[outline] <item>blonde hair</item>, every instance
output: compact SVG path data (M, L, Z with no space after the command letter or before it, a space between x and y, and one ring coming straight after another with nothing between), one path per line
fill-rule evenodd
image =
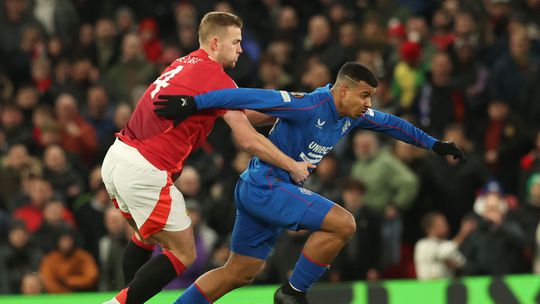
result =
M198 32L199 38L199 42L201 45L209 39L211 35L217 34L221 31L230 26L234 26L242 29L243 24L242 19L234 14L223 12L210 12L205 14L200 23Z

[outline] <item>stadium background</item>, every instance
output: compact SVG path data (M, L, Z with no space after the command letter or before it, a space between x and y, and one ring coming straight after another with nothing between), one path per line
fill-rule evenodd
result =
M341 63L356 59L374 70L381 82L374 99L374 107L401 116L438 138L455 141L466 151L469 162L459 167L451 160L390 140L355 131L338 145L311 176L306 187L345 205L357 218L357 234L313 292L314 304L329 297L335 302L404 303L465 303L484 303L501 296L504 303L533 303L538 291L540 216L540 0L455 0L433 1L412 0L228 1L178 1L0 0L0 294L115 291L122 287L121 254L131 232L111 206L99 177L99 165L116 132L123 127L143 90L173 60L197 48L197 26L204 13L213 10L234 12L244 18L243 54L235 70L228 71L239 86L308 91L332 81ZM228 254L228 238L234 219L233 189L239 172L243 171L250 156L237 149L224 122L218 122L207 143L193 153L177 185L186 196L195 227L199 259L183 276L170 284L169 288L184 288L204 271L223 264ZM264 285L241 289L224 298L223 303L266 303L256 297L269 298L276 284L283 282L295 261L307 234L284 232L265 268L254 284ZM440 261L447 273L431 272L416 245L425 235L420 222L430 227L431 239L454 241L463 259ZM60 297L1 296L1 303L90 302L105 300L111 293L81 294ZM72 237L85 263L46 258L57 249L58 236ZM432 211L441 211L450 226L446 234L443 221L421 220ZM180 291L166 291L154 303L173 300ZM79 284L69 283L75 271ZM339 300L350 291L351 299ZM423 276L434 281L415 281Z

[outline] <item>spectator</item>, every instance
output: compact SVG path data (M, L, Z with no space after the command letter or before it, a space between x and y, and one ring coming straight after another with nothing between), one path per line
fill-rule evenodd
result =
M21 282L25 273L36 271L39 265L42 254L40 250L29 240L29 233L24 223L20 221L13 221L10 226L8 234L8 242L0 247L0 273L3 273L0 277L0 293L20 293Z
M88 252L77 245L74 231L68 229L59 234L56 243L57 249L44 256L40 265L40 275L42 276L45 288L48 293L66 293L70 292L95 290L98 277L98 268L93 258Z
M457 161L451 158L445 158L427 157L423 168L420 172L421 186L420 198L428 210L440 210L446 217L450 226L450 234L456 234L458 231L464 216L472 210L473 205L476 195L476 191L484 185L489 176L489 172L481 160L476 157L461 125L451 125L446 128L442 139L452 141L464 149L468 158L468 163L458 166Z
M121 38L129 33L136 32L137 28L135 12L128 6L121 6L116 10L115 15L115 22L119 37Z
M432 18L432 22L433 32L430 39L432 44L437 46L438 50L446 50L449 45L454 41L455 37L454 33L452 33L452 17L449 13L442 9L437 9L433 14Z
M536 173L540 173L540 129L538 129L535 136L533 147L531 151L521 158L520 164L519 189L519 197L521 201L525 201L528 197L527 188L527 182L532 175Z
M369 207L364 204L364 195L366 188L362 182L355 180L346 180L342 185L342 197L344 206L355 218L357 226L357 232L345 247L337 258L335 264L330 271L330 276L331 280L347 281L360 280L377 280L381 278L382 266L381 254L382 246L381 238L382 236L382 219L379 214Z
M462 244L461 250L468 261L462 270L465 275L499 275L517 273L523 270L523 253L525 242L525 235L518 222L512 219L506 211L508 209L506 201L498 195L494 193L489 193L486 198L483 205L474 209L479 213L480 219L478 224L472 233Z
M122 267L122 261L124 249L129 240L127 231L128 231L126 223L121 214L116 208L108 208L105 212L104 221L107 232L108 233L99 240L99 262L100 268L99 291L112 291L122 289L125 285Z
M91 124L96 132L99 150L105 149L104 144L110 144L105 142L108 135L112 132L116 131L116 128L113 122L113 105L110 103L108 94L104 86L100 85L94 85L88 89L86 97L86 107L84 116L87 122Z
M492 99L488 105L487 111L488 117L482 121L477 123L477 129L475 133L475 138L477 146L483 155L483 159L495 178L500 181L508 192L514 194L518 194L519 159L527 152L526 142L527 138L526 127L520 116L516 114L507 100L499 99Z
M16 197L21 190L22 175L24 171L41 172L41 162L36 158L31 156L25 146L21 144L15 144L10 147L6 156L2 157L0 161L0 196L6 211L7 210L12 211L16 208Z
M104 213L112 204L101 178L101 166L96 166L90 171L89 178L89 191L79 196L73 205L72 209L79 227L82 238L85 245L85 249L89 251L96 260L99 260L99 240L107 234L104 221Z
M401 253L402 223L401 213L409 207L417 194L419 183L418 179L411 170L398 159L387 149L380 149L376 134L368 131L361 131L354 134L353 143L354 154L357 158L351 169L351 177L363 181L366 186L365 201L366 205L374 209L384 217L382 229L383 239L383 267L399 264Z
M118 60L120 52L120 48L117 39L117 30L115 25L113 21L109 18L104 17L97 20L95 24L95 42L97 58L97 66L100 71L107 72L111 66L115 64Z
M208 200L205 194L201 188L201 178L200 174L197 169L191 166L185 166L180 176L175 182L175 184L182 193L185 199L193 199L205 206Z
M459 37L449 47L449 52L453 62L453 82L456 88L464 93L465 98L467 114L467 124L473 124L483 116L484 108L487 101L487 92L489 75L489 71L485 65L479 60L479 44L474 38L463 38Z
M40 177L31 177L28 182L29 190L28 188L29 201L28 203L14 210L13 214L13 218L20 219L25 223L29 232L33 233L41 226L43 219L43 211L46 204L52 200L54 195L51 184L46 180ZM74 225L74 218L70 211L64 207L62 213L62 218Z
M422 50L421 46L418 42L404 41L399 47L399 61L393 69L392 90L392 97L397 100L398 106L403 109L410 109L412 105L418 89L424 82L425 72L427 67L423 65L421 60Z
M20 44L23 29L25 25L37 25L38 21L34 18L32 13L30 10L30 0L7 0L2 2L2 13L0 17L0 27L2 30L0 33L0 50L5 54L11 54L16 51L16 50Z
M84 180L82 176L71 166L63 149L57 145L50 145L45 149L43 158L44 162L44 176L51 184L55 192L60 194L67 200L68 206L71 206L73 202L78 195L82 194L85 189Z
M31 132L28 126L24 124L24 119L23 114L21 110L18 106L11 104L6 104L1 107L0 113L0 123L2 130L5 135L6 144L10 145L17 144L17 143L27 145L25 146L30 146L31 142Z
M42 24L45 29L47 34L52 36L53 35L58 36L65 45L72 45L75 40L79 23L79 18L71 1L67 0L57 0L53 2L45 0L36 0L34 4L34 9L33 9L35 18Z
M121 102L129 102L130 98L130 89L140 85L146 84L154 80L156 73L152 64L145 59L142 43L140 38L137 34L131 33L123 37L122 44L122 50L119 62L111 67L107 75L112 88L113 88L116 95L117 100Z
M524 231L527 244L527 249L531 252L535 252L536 248L536 239L537 227L540 222L540 173L535 173L527 180L526 191L527 195L526 198L519 207L518 212L518 218Z
M493 68L490 81L490 94L492 99L505 100L515 112L517 114L524 118L530 117L528 112L533 106L534 96L528 95L532 92L536 92L532 89L537 85L531 84L539 78L540 68L540 57L531 48L531 42L524 26L518 26L510 33L509 42L509 54L506 54L498 59Z
M339 69L341 63L344 62L344 58L336 57L338 46L333 42L331 29L329 21L325 16L319 15L313 15L308 22L308 31L304 43L303 50L304 58L309 58L314 56L320 59L320 60L330 71L335 72Z
M429 65L431 59L437 50L437 45L432 43L432 41L430 38L430 31L427 24L426 20L422 15L408 17L405 25L407 37L409 41L419 44L421 48L420 57L420 64L425 64Z
M44 291L43 283L38 273L34 272L30 273L28 273L24 275L21 281L21 294L26 295L38 295L43 293Z
M464 121L466 112L466 105L463 91L457 89L453 86L451 77L453 67L450 58L446 52L439 51L431 57L431 69L427 77L427 81L421 86L416 94L415 105L415 111L422 127L427 130L436 137L440 137L447 125Z
M49 253L56 248L55 242L58 235L63 229L69 228L70 224L63 219L64 204L60 201L51 201L45 205L43 213L43 220L39 228L32 234L32 238L39 247L41 251L45 254Z
M158 36L159 34L159 28L157 23L154 19L150 18L145 18L139 22L139 36L140 36L146 58L149 62L154 63L159 59L163 51L163 46Z
M460 230L452 240L447 240L449 233L449 226L443 214L439 212L431 212L423 216L422 223L422 228L427 236L417 242L415 248L414 256L417 278L422 280L433 279L451 278L456 275L456 271L465 265L466 259L458 248L474 229L476 225L476 220L469 218L465 218L462 222Z
M79 112L77 102L73 96L66 93L64 93L57 97L55 105L55 112L60 130L60 142L62 147L67 151L80 155L89 167L94 161L95 152L97 151L97 139L95 130L90 124L86 122Z
M236 215L236 210L234 198L234 194L237 178L247 167L252 156L247 152L241 149L240 148L232 161L232 170L226 170L226 175L211 187L211 202L205 209L203 214L206 219L208 224L212 228L223 238L230 234L232 231Z
M362 180L366 186L365 201L368 206L380 212L388 212L384 209L406 209L414 199L418 189L418 180L414 173L398 159L389 152L388 148L381 149L378 138L374 133L367 131L362 131L354 134L353 143L353 148L356 160L351 169L351 177L355 179Z

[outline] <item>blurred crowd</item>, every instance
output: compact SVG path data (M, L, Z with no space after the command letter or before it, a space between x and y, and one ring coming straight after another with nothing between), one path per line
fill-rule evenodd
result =
M244 18L243 53L235 69L228 72L239 86L308 92L331 81L342 63L355 60L369 66L380 79L373 107L403 117L439 139L453 141L465 150L469 161L461 166L454 160L364 131L353 132L322 161L305 186L346 207L357 219L357 232L325 277L328 282L398 278L434 279L468 275L494 275L540 272L540 20L540 0L319 0L207 1L171 0L0 0L0 293L50 293L89 290L118 290L123 287L122 252L132 232L110 201L100 177L100 164L117 131L124 127L143 91L170 62L198 48L197 26L204 13L213 10L233 12ZM206 270L223 265L229 254L229 237L235 217L233 190L239 174L245 169L251 156L236 146L226 125L219 120L208 141L192 154L180 178L175 183L185 197L194 228L198 257L195 264L167 288L184 288ZM291 271L309 232L284 232L256 283L282 283Z

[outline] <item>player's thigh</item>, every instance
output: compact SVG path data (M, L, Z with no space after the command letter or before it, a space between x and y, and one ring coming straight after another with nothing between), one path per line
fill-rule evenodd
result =
M191 225L191 221L186 211L185 202L183 196L173 183L170 174L166 171L159 170L145 160L144 158L138 156L118 165L113 178L117 192L127 206L131 215L143 237L147 238L163 230L172 232L185 230Z
M231 251L240 255L247 256L261 260L266 260L274 245L277 238L281 232L281 228L257 219L243 209L237 209L237 214L232 234L231 243Z
M129 210L143 237L147 238L161 231L167 231L171 232L182 231L186 229L191 225L191 221L186 211L185 201L182 195L174 185L169 176L161 187L149 186L141 187L136 191L119 189L120 194L127 203Z
M131 219L131 215L129 214L129 210L123 199L120 196L116 188L113 177L115 175L115 171L118 170L117 166L124 161L118 154L116 150L117 148L117 143L115 142L110 148L106 155L102 164L101 171L102 180L110 198L116 209L118 209L121 213L126 219Z
M274 186L268 199L265 203L265 216L273 223L289 230L298 230L303 229L313 231L319 230L327 214L332 208L336 204L320 195L304 188L288 183L277 183Z

